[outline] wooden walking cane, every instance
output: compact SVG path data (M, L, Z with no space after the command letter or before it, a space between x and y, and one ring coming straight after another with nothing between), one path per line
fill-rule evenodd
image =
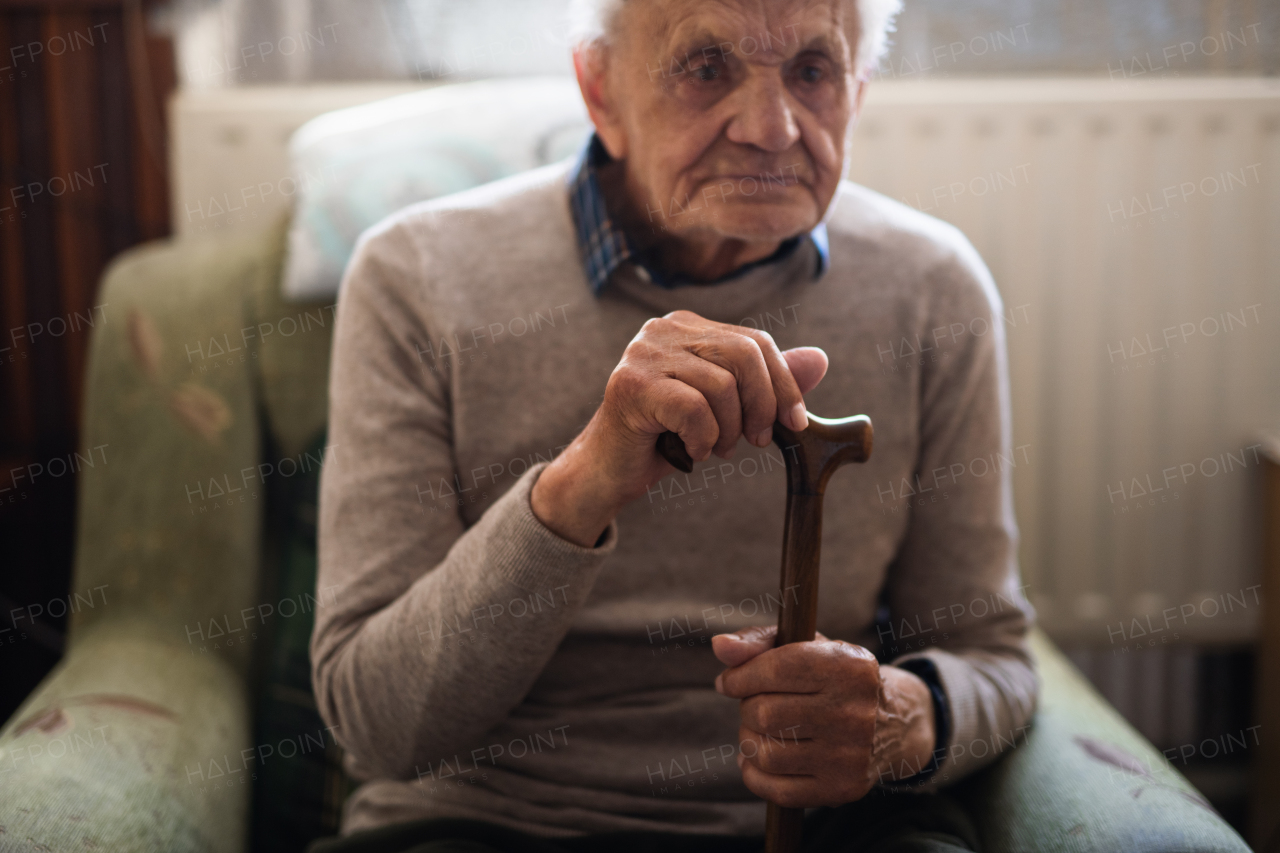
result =
M798 433L775 421L773 428L773 441L782 449L787 471L787 496L780 583L781 590L796 589L796 596L782 595L776 645L814 640L816 628L823 498L828 480L837 468L849 462L866 462L874 444L871 420L864 414L831 421L808 413L808 428ZM803 809L784 808L772 803L767 804L765 853L799 853L802 839ZM679 437L671 431L660 435L656 448L673 466L686 473L692 472L692 460Z

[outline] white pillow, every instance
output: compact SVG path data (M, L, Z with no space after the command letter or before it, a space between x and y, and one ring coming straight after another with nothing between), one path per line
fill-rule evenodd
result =
M399 209L416 202L456 192L570 156L582 145L590 128L575 80L565 77L496 80L443 86L322 115L302 126L290 140L290 158L298 188L283 277L283 294L290 301L312 301L336 296L347 261L361 232Z

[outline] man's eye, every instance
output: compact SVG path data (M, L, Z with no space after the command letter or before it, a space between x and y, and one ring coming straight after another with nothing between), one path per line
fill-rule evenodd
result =
M719 78L720 74L720 70L716 65L707 64L699 67L693 70L698 80L704 82L710 82Z
M820 82L823 76L822 69L814 65L808 65L802 67L799 72L800 79L806 83L815 83Z

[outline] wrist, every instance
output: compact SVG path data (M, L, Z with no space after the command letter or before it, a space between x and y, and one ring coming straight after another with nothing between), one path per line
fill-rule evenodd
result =
M896 681L904 689L898 693L913 696L909 703L919 711L919 723L915 728L915 738L903 738L914 740L910 750L916 757L912 763L917 770L914 776L905 777L900 774L891 776L890 786L914 787L931 779L939 768L951 739L952 725L949 703L935 664L928 657L912 658L895 665L882 666L882 672L896 670Z
M901 691L898 696L898 711L908 722L902 745L902 758L922 768L930 764L936 745L936 724L933 698L929 686L919 675L908 670L901 670Z
M622 506L604 488L591 470L584 471L579 463L583 454L572 444L542 471L530 494L530 506L534 515L541 523L558 536L585 548L593 548Z

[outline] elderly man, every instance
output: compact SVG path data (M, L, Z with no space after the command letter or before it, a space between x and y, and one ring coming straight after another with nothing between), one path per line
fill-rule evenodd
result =
M586 26L573 58L596 133L579 159L406 210L365 234L348 270L338 312L331 390L331 441L345 448L343 462L324 469L321 498L319 586L338 589L335 605L318 612L312 652L318 702L362 786L347 802L342 838L316 850L758 850L767 800L806 809L808 850L976 850L967 817L940 791L1020 740L1035 704L1036 680L1024 643L1030 612L1018 583L1010 489L1007 381L998 295L979 257L955 229L842 179L852 129L897 0L604 0L580 4ZM838 474L827 491L818 639L774 649L784 492L782 456L769 442L772 422L805 428L805 396L824 415L869 414L876 424L876 451L868 465ZM698 465L680 475L654 450L659 434L676 431Z

